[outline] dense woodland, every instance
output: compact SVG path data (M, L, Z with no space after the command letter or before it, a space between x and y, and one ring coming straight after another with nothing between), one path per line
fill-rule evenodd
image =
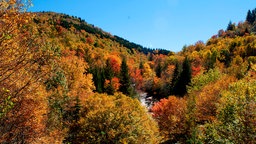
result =
M149 49L104 31L87 23L80 18L52 12L27 13L26 8L30 5L30 1L24 2L13 0L0 1L0 143L6 144L13 143L113 143L143 143L147 144L166 143L239 143L253 144L256 140L256 9L249 10L244 22L235 23L229 22L225 30L219 30L218 34L211 37L206 43L199 41L192 45L183 47L182 51L176 53L162 49ZM155 100L154 104L149 110L142 106L139 100L140 92L145 92Z

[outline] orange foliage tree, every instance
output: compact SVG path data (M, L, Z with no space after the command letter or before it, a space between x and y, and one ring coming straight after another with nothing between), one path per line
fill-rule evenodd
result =
M117 76L119 74L121 67L120 68L121 64L121 59L115 55L110 55L108 59L111 66L113 70L115 76Z
M178 98L174 96L171 96L167 99L161 99L159 102L155 103L151 110L152 110L153 116L157 121L159 126L161 135L164 137L164 140L175 141L179 140L180 137L186 133L186 101L182 98Z
M217 109L217 104L219 101L221 92L228 88L229 84L235 81L236 79L233 77L225 76L218 80L203 87L201 91L196 98L196 115L197 121L202 122L208 122L212 121L216 119Z
M136 68L133 70L131 70L130 74L132 78L132 81L135 85L136 89L141 89L143 84L143 78L141 74L142 72L141 71L143 70Z
M26 3L21 3L21 1L12 0L8 1L0 1L0 28L1 26L0 36L0 91L0 143L30 143L39 140L43 135L45 115L47 110L47 101L45 95L45 91L43 83L46 78L46 75L49 70L47 64L51 63L53 57L51 57L54 52L42 42L43 40L35 36L37 33L36 28L30 25L33 15L29 13L23 13L26 9L30 1Z

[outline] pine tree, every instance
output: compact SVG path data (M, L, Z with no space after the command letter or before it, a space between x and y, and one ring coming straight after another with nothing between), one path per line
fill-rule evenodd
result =
M156 76L160 78L161 77L162 67L161 63L159 62L155 70L156 74Z
M104 69L102 68L95 67L95 68L91 70L92 75L93 73L93 78L94 84L96 88L96 92L103 93L104 91L104 86L105 80Z
M176 64L176 68L175 68L173 77L171 85L171 93L172 95L183 96L187 93L187 86L191 81L192 76L191 65L188 59L189 58L185 58L185 59L182 65L182 71L180 71L180 66L177 62Z
M130 95L131 93L131 83L130 79L128 66L125 58L124 57L121 64L120 79L120 85L121 83L119 90L125 94L126 95Z
M171 95L175 95L176 94L175 91L177 88L177 83L180 77L181 68L181 64L180 66L179 62L176 62L174 71L170 87L170 93Z
M149 55L148 59L149 61L153 61L153 55L152 51Z
M106 63L105 72L104 70L105 74L105 78L109 80L111 80L114 76L114 71L111 64L110 59L107 59Z
M71 117L70 118L68 122L69 126L69 130L67 136L63 141L65 143L79 143L77 139L77 135L78 135L81 129L80 130L79 122L81 114L80 115L81 109L81 102L79 98L77 96L75 100L75 105L73 106L69 112L69 116L67 117Z
M143 71L144 67L142 61L140 61L139 70L140 68L140 74L143 75Z
M248 10L246 18L246 21L250 23L251 24L254 22L253 17L253 15L251 11L249 10Z
M187 85L189 85L191 81L192 75L191 66L190 62L187 57L186 57L182 65L182 69L183 69L181 73L180 78L178 82L179 89L178 90L178 95L180 96L184 96L187 92Z
M235 25L231 23L233 22L230 21L227 27L227 31L231 31L235 30Z
M252 17L251 15L252 19L252 24L255 22L256 18L256 8L253 10L252 10L251 14L252 12Z
M144 69L144 67L142 61L140 61L139 68L140 69Z
M111 60L109 59L106 60L106 65L104 69L104 73L106 81L107 80L109 80L110 83L106 86L105 87L104 92L105 92L109 95L114 95L115 90L112 82L112 78L116 75L115 74L113 67L111 63Z
M114 87L112 82L110 80L110 82L105 88L105 92L109 95L114 95L115 91Z

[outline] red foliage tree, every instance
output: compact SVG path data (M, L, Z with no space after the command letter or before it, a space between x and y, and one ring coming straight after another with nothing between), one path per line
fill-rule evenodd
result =
M153 114L153 116L157 121L158 122L161 134L166 140L177 140L181 135L185 134L186 130L186 124L185 126L186 118L186 101L182 98L178 98L174 96L171 96L167 99L161 99L160 102L155 103L151 110L152 110Z

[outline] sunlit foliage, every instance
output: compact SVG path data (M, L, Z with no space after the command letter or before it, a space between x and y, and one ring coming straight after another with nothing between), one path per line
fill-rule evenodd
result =
M222 92L222 98L218 104L217 117L218 119L211 125L206 125L204 129L202 138L203 142L208 143L254 143L255 139L255 134L256 130L255 128L256 124L255 123L256 113L255 109L256 107L255 103L256 99L255 84L255 80L249 81L243 80L235 83L231 85L227 91Z
M155 103L151 110L152 110L153 114L153 117L157 120L160 130L161 135L163 136L164 140L170 140L174 142L180 140L185 135L186 131L186 105L186 101L182 98L178 98L174 96L171 96L167 99L161 99L160 102Z
M104 94L96 94L93 96L87 98L84 104L82 104L81 115L79 122L79 131L75 140L76 142L83 143L150 143L154 144L159 142L158 131L157 125L154 121L148 113L147 115L145 108L140 105L139 101L130 98L119 93L118 93L113 96L108 96Z
M26 9L31 5L31 1L15 0L1 0L0 6L0 143L153 143L165 142L170 143L255 143L255 113L256 45L256 38L255 9L247 13L246 21L237 24L230 22L225 30L221 30L206 42L198 41L194 45L184 46L181 52L176 53L163 50L148 49L117 36L112 35L92 25L77 17L49 12L27 13ZM149 114L136 98L139 92L146 92L151 102L156 101Z

